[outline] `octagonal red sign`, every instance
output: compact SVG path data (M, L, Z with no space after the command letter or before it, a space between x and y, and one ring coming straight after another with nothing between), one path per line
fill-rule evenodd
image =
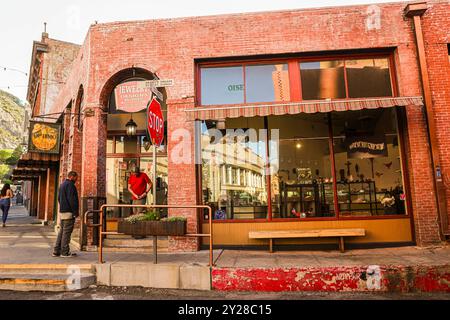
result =
M164 125L164 117L162 112L161 105L155 97L149 104L147 110L147 131L152 143L158 147L163 143L165 126Z

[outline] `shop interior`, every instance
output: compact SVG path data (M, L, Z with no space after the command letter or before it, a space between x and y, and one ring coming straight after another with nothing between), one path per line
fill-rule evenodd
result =
M277 143L269 146L270 165L277 169L273 172L268 172L270 177L271 218L324 218L365 217L406 214L405 198L400 147L397 129L397 113L395 108L369 110L276 116L249 118L225 119L225 129L233 129L252 128L258 130L267 126L270 132L278 136ZM203 174L202 185L204 203L212 205L216 213L214 219L268 219L269 213L267 185L269 180L266 174L266 145L264 137L258 137L258 143L252 143L228 139L226 134L219 143L214 144L207 130L215 125L205 121L202 133ZM381 148L382 150L370 150L351 152L348 141L357 141ZM240 157L228 158L220 155L230 154L230 149L238 153ZM250 178L254 176L260 177L261 184L256 184ZM252 158L257 162L243 161L234 161ZM333 177L333 158L336 174ZM331 141L334 154L330 155ZM334 139L329 139L332 132Z

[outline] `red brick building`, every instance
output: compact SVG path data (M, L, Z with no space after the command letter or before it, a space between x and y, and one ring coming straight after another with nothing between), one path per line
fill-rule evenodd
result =
M440 243L449 235L450 181L450 132L447 120L450 115L450 67L449 54L450 6L448 1L430 1L426 3L392 3L368 6L356 6L98 24L92 26L70 67L70 71L47 113L60 113L59 121L64 127L59 175L61 180L70 169L81 173L80 188L84 212L105 203L130 203L124 185L133 166L138 165L145 170L151 170L151 154L145 146L145 110L133 114L137 126L137 137L127 137L124 126L130 118L127 107L118 105L114 90L126 83L155 79L173 79L174 85L161 90L167 123L167 139L164 147L158 154L159 192L168 204L210 204L214 210L214 244L220 246L257 246L265 243L247 238L249 231L363 227L367 236L350 240L354 244L397 245L415 243L422 246ZM223 152L209 151L210 133L215 129L262 129L279 134L278 152L273 153L268 142L260 135L252 146L229 143L236 158L253 155L257 160L250 165L222 162L219 166L212 159ZM207 217L193 210L171 210L168 214L188 216L188 232L208 232ZM175 238L170 240L170 250L197 250L201 244L198 238ZM129 214L123 210L109 210L107 214L110 229L114 229L116 219ZM279 241L283 244L328 244L335 240L307 240ZM265 175L265 157L275 158L279 171ZM89 245L96 241L83 230L83 244ZM180 150L180 140L183 136L188 147Z

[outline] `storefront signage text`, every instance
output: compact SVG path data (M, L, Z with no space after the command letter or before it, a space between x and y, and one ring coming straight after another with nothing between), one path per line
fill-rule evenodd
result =
M133 81L119 84L115 90L115 95L116 109L119 110L131 113L142 111L146 106L148 102L152 96L152 92L151 88L143 85L144 81Z
M350 158L364 158L387 157L387 147L386 142L384 136L347 136L345 142L349 159Z
M238 85L229 85L228 87L228 91L232 92L235 91L243 91L244 89L244 85L242 84Z

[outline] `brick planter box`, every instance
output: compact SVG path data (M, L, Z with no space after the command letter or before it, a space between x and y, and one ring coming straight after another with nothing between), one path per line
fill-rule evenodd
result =
M187 225L186 221L139 221L135 223L130 223L122 220L118 222L118 232L128 235L137 236L184 236L186 233Z

